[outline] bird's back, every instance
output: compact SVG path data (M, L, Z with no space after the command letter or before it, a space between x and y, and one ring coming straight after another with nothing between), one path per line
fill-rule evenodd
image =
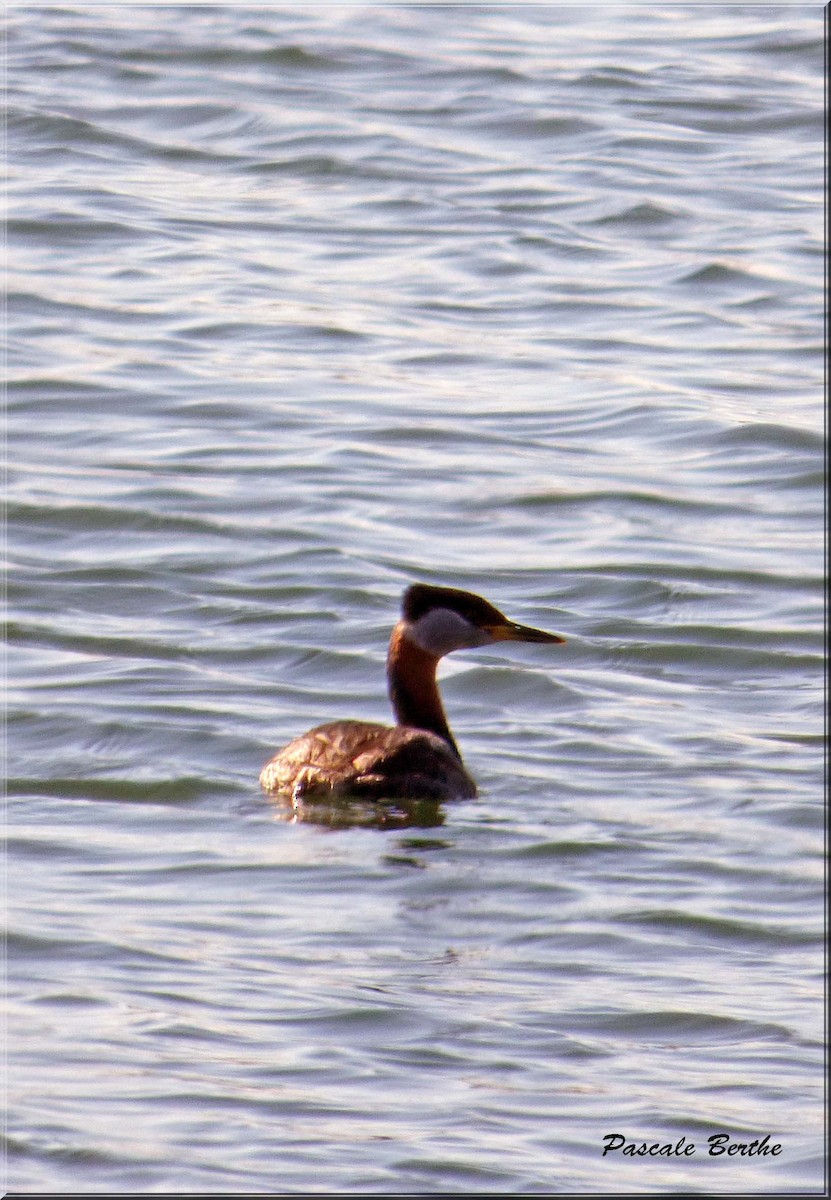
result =
M352 720L342 720L316 727L291 742L265 765L260 776L261 785L269 792L291 795L294 799L351 796L374 800L393 799L425 799L446 800L476 796L476 787L457 755L443 738L431 732L406 725L393 726Z

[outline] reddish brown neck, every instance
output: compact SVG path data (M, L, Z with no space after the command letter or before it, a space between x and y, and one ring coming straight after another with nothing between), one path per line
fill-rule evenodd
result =
M436 671L439 658L420 648L405 635L403 626L400 622L394 629L391 637L387 662L389 694L398 723L434 732L444 739L458 756L459 752L448 726L436 680Z

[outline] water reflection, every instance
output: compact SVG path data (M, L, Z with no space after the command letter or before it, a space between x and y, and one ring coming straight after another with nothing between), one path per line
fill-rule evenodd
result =
M445 813L439 801L430 799L399 800L384 802L373 802L352 798L305 800L293 801L290 797L268 796L276 820L314 824L334 829L361 828L389 829L432 828L444 825Z

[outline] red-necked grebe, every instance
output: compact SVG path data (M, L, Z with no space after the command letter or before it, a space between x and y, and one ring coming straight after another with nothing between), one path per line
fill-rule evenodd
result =
M290 795L293 799L351 796L372 800L417 799L446 800L476 796L476 785L465 769L446 719L436 681L437 662L446 654L459 649L479 647L502 641L563 643L563 637L509 621L499 610L477 595L456 589L415 583L404 593L401 618L392 631L387 662L388 690L397 722L394 727L356 720L343 720L318 726L291 742L265 765L260 775L260 783L267 792Z

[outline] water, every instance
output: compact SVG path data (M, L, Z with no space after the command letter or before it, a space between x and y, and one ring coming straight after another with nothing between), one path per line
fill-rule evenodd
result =
M120 7L12 9L9 16L10 376L10 1188L29 1191L466 1192L820 1192L823 1183L822 860L822 11L819 7ZM314 808L297 816L259 795L257 771L278 746L316 722L341 715L387 720L383 654L404 586L417 578L477 590L517 620L564 633L566 646L505 646L455 656L442 671L447 711L481 798L433 809ZM697 1146L692 1158L602 1156L608 1134ZM722 1131L745 1143L770 1133L778 1156L708 1156L707 1137Z

